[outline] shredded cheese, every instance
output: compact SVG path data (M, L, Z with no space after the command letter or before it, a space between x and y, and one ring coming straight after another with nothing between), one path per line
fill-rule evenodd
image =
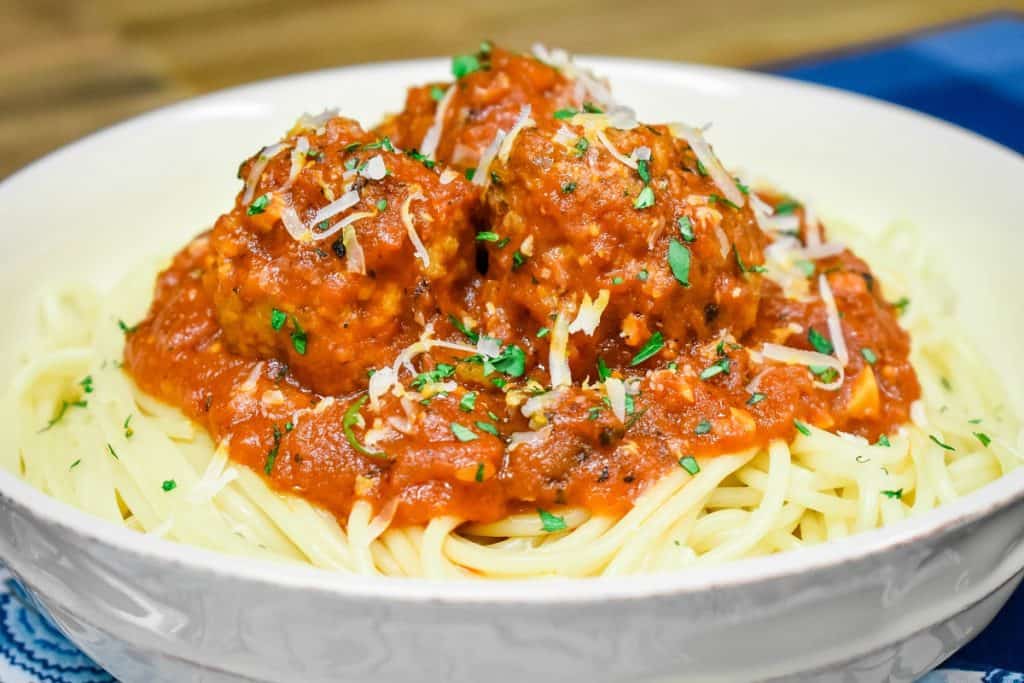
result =
M559 312L552 329L549 356L549 371L552 387L568 386L572 384L571 370L568 363L568 351L569 331L565 316Z
M286 189L290 187L298 176L305 164L310 147L308 139L304 136L297 137L296 144L291 153L291 165L289 173L289 178L281 189Z
M500 148L506 136L506 131L499 129L494 138L482 154L477 168L474 172L472 183L486 189L490 182L490 167Z
M601 289L596 300L592 300L588 293L584 293L583 300L576 317L569 326L568 331L571 334L582 331L589 336L593 335L600 322L603 313L609 302L611 292L607 289Z
M637 162L632 157L622 154L607 137L603 130L598 130L594 133L597 138L613 157L630 168L635 170L638 166Z
M701 131L681 123L673 123L668 125L673 134L686 140L715 183L729 201L742 208L745 204L745 197L736 184L733 178L724 168L705 139Z
M309 230L302 222L294 208L290 204L286 204L281 210L281 219L286 229L292 238L299 241L309 241L311 238Z
M444 96L439 103L435 112L434 121L422 140L419 151L422 154L429 160L435 160L435 156L440 140L442 134L447 111L457 91L456 85L452 84L446 91Z
M626 388L623 382L619 379L612 377L608 377L603 384L613 412L620 422L625 422L626 418Z
M271 159L279 153L291 145L283 142L262 148L256 160L252 166L246 180L242 203L248 205L252 201L254 193L263 172Z
M498 157L503 163L506 162L510 154L516 138L523 129L537 125L531 117L530 119L531 107L528 103L522 107L517 119L505 137L499 149Z
M819 293L825 306L827 315L827 324L836 356L844 367L849 361L849 355L842 328L841 321L833 293L830 287L826 276L822 273L819 277Z
M348 272L356 272L365 275L366 273L365 254L358 240L354 227L351 224L344 227L342 233L343 245L346 251L346 267Z
M366 162L364 166L358 171L359 175L368 179L375 180L383 179L387 174L387 169L381 155L377 154Z
M356 205L360 199L359 194L355 191L350 190L337 199L331 202L317 211L310 222L315 225L327 220L340 213Z
M410 240L412 242L416 255L421 261L425 269L430 266L430 255L415 228L410 210L411 203L415 200L425 200L424 196L418 192L414 192L407 197L402 204L400 212L402 221L405 227Z
M359 220L372 217L376 214L369 212L354 212L333 225L323 232L314 232L312 237L313 241L319 241L327 239L339 231Z
M815 381L815 385L828 390L838 390L842 385L845 377L843 364L833 356L811 351L769 343L764 343L761 352L764 358L787 364L801 365L809 367L828 367L837 371L839 377L834 381L827 384Z

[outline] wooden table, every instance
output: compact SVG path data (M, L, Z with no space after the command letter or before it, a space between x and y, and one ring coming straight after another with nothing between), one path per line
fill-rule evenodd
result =
M355 62L453 54L472 50L482 37L526 50L535 40L579 52L654 57L740 66L752 66L850 46L1005 9L1024 10L1024 0L998 2L991 0L654 0L646 3L615 0L522 0L500 3L460 0L432 3L403 0L92 0L0 0L0 178L40 155L100 127L148 109L195 94L269 76Z

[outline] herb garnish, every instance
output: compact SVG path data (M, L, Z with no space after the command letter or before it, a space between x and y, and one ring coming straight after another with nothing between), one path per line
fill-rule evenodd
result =
M931 440L942 448L949 451L955 451L956 449L952 446L943 442L943 441L934 435L929 435L930 440Z
M898 500L902 499L903 492L902 488L894 490L884 490L880 492L890 499L894 499Z
M293 315L292 319L293 329L290 336L294 350L300 355L305 355L307 351L307 345L308 339L306 333L300 325L297 319Z
M752 406L757 404L766 399L766 394L759 392L754 392L746 402L747 405Z
M613 375L602 357L598 357L597 362L597 367L599 380L603 382Z
M162 490L165 492L170 492L177 488L177 484L176 481L172 479L173 480L165 480L162 484Z
M482 65L475 55L460 55L452 58L451 69L453 75L457 80L463 77L481 69Z
M269 193L256 198L247 208L247 215L251 216L264 213L270 201L270 197Z
M557 120L565 120L573 118L578 112L577 110L569 108L564 108L557 110L553 113L553 117Z
M978 440L983 446L987 448L991 442L991 438L986 434L982 432L971 432Z
M682 238L687 242L692 242L695 240L695 236L691 219L687 216L682 216L677 219L677 224Z
M867 347L863 347L860 351L861 355L869 365L873 365L878 361L877 356L871 348Z
M62 420L69 408L76 407L85 408L89 404L84 400L79 400L70 402L66 401L62 401L61 406L54 418L49 421L46 426L38 431L41 433L50 430L55 425Z
M834 351L834 347L831 341L825 337L814 328L811 326L808 330L808 339L812 347L819 353L826 355L831 355Z
M746 265L743 261L738 250L738 248L734 243L733 250L736 262L739 268L741 273L763 273L767 270L765 266L758 264Z
M420 373L415 376L411 383L412 387L417 390L422 389L425 385L430 384L438 383L453 375L455 371L455 367L449 364L443 363L438 363L434 369L429 371Z
M680 242L671 238L668 249L668 262L673 275L680 284L685 287L690 287L689 279L691 260L691 254L688 248Z
M353 429L361 420L360 411L362 407L368 399L368 395L363 395L349 406L344 414L342 423L343 429L346 439L351 447L358 452L366 456L380 458L387 457L384 452L370 450L360 442L355 435Z
M645 186L637 196L634 202L633 207L638 210L641 210L649 208L655 204L655 196L651 186Z
M664 339L662 333L659 331L653 334L635 356L631 360L630 365L635 366L647 360L658 353L664 346Z
M488 422L482 421L477 421L473 424L479 429L496 437L499 437L500 435L496 427L492 424Z
M449 313L448 318L451 325L468 338L475 343L479 340L479 334L471 330L461 321L453 315Z
M887 447L891 447L891 442L886 434L881 434L877 440L876 445Z
M287 320L287 314L279 309L273 308L271 311L270 323L273 330L277 331L282 328Z
M701 419L695 429L695 434L700 435L704 435L710 433L712 430L712 425L710 421L706 419Z
M810 436L811 434L810 430L807 425L798 420L794 419L793 423L795 427L799 432L805 436Z
M542 524L543 531L550 533L566 530L567 526L564 517L554 515L542 509L538 509L538 513Z
M453 422L449 425L451 430L454 435L459 441L464 443L473 441L479 438L478 435L468 428L456 422Z
M701 380L707 380L719 374L728 374L731 366L731 362L729 358L721 358L721 359L704 369L699 376Z
M681 457L678 461L679 465L692 476L697 475L700 471L700 466L694 457L689 455Z
M468 392L460 399L459 408L464 412L472 412L475 408L477 396L477 392Z

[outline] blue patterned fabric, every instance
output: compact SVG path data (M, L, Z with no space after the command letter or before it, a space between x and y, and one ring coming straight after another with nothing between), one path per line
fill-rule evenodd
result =
M1007 15L837 56L821 58L765 69L784 75L855 91L923 111L973 130L1024 153L1024 18ZM107 683L114 680L68 642L0 566L0 683ZM1024 683L1024 661L1024 648L1020 647L1024 627L1024 587L1015 594L993 624L936 671L925 676L919 683Z

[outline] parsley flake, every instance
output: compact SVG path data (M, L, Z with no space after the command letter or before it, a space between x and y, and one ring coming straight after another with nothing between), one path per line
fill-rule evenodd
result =
M550 533L566 530L567 526L564 517L555 515L542 509L538 509L538 513L542 524L543 531Z
M664 339L662 333L659 331L653 334L635 356L631 360L630 365L635 366L640 364L657 354L664 346Z
M700 467L696 459L692 456L687 455L680 458L678 462L680 466L692 476L697 475L700 471Z
M464 443L474 441L480 437L470 429L456 422L451 422L450 427L453 434L459 441Z
M691 264L691 253L687 247L677 240L671 238L668 249L668 261L671 272L677 281L684 287L690 287L689 277Z

